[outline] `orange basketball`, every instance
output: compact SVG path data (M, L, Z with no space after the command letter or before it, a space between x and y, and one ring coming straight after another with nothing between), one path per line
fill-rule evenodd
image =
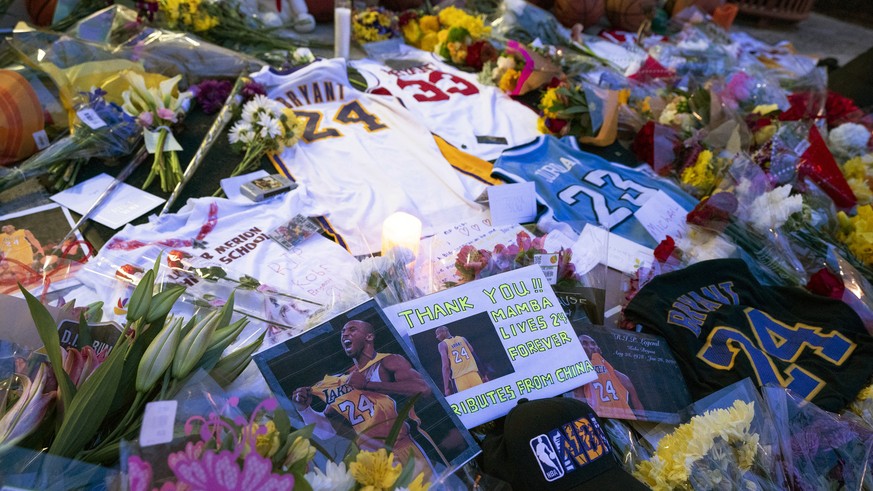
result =
M637 31L641 24L648 18L654 15L657 0L606 0L606 14L609 21L612 26L618 29L632 32Z
M556 18L566 27L571 27L576 24L582 24L583 27L588 27L596 24L604 14L605 10L605 0L556 0L554 5L552 11Z
M33 23L38 26L49 26L52 22L53 15L57 4L57 0L26 0L25 5L27 11Z

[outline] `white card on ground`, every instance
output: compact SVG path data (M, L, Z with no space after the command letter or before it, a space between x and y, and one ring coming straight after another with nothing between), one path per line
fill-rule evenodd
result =
M161 401L151 402L146 405L140 432L139 443L141 447L145 447L153 445L168 443L172 441L175 423L175 419L178 403L176 400Z
M252 200L242 195L240 191L240 188L242 184L261 178L269 176L269 173L263 170L259 170L254 172L233 177L222 179L220 182L221 187L228 199L238 202L252 203Z
M113 229L118 229L128 223L153 209L166 200L124 183L120 183L93 214L91 219ZM114 182L114 178L107 174L103 173L52 196L52 200L80 214L84 214L96 202L98 197Z
M653 260L653 250L630 240L607 231L599 227L586 224L574 249L574 259L576 255L576 248L583 244L587 247L596 247L607 250L607 266L627 274L634 274L639 267L649 265Z
M656 194L644 203L635 213L636 218L655 240L660 242L668 236L675 238L685 237L687 231L686 216L688 212L665 192L659 190Z
M508 225L532 222L536 219L536 191L534 182L523 182L519 183L507 184L497 186L491 186L487 188L492 225L497 226Z

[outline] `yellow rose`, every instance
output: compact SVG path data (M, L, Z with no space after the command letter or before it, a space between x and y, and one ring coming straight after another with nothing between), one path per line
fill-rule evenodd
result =
M440 29L440 24L439 20L436 16L432 15L426 15L419 18L419 23L421 30L425 33L437 33Z

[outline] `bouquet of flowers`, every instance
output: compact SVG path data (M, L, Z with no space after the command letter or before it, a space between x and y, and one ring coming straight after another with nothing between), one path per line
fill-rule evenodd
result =
M277 153L296 144L301 138L305 125L305 121L284 105L263 95L256 95L243 106L240 119L230 129L228 136L230 143L237 149L245 152L243 158L230 175L235 176L250 172L258 168L262 157L269 152ZM214 196L220 196L224 193L220 189L215 192Z
M181 180L182 174L177 151L182 149L173 136L171 126L179 122L188 110L193 94L188 91L180 93L177 88L181 75L160 82L158 87L148 87L142 75L132 72L128 72L123 75L131 87L122 94L124 101L123 110L134 117L143 128L147 149L155 155L150 174L143 185L144 189L149 187L156 176L160 176L161 188L164 192L172 191Z
M30 178L48 174L52 175L53 188L59 190L73 185L83 162L93 158L112 158L130 155L139 141L139 133L135 119L124 112L119 106L104 99L105 92L98 89L85 95L88 100L75 106L79 118L71 129L71 134L60 139L14 168L0 168L0 192L13 187Z
M394 454L384 447L374 451L358 451L353 444L344 462L335 463L328 452L312 439L314 426L310 425L299 429L292 428L292 422L275 398L268 398L257 404L248 416L240 409L240 398L223 396L219 389L207 387L203 396L213 408L206 417L196 413L185 420L184 433L169 444L147 447L130 445L123 460L127 469L129 486L131 491L186 487L201 489L252 489L265 486L271 489L356 490L426 490L429 486L424 473L414 474L414 465L397 462ZM328 458L322 469L313 465L317 452Z
M501 244L495 245L492 251L477 249L472 245L465 245L459 250L455 261L456 275L460 281L449 285L461 284L533 264L533 255L546 253L544 246L546 236L532 238L527 232L519 232L516 237L516 243L507 245Z
M356 12L352 19L352 29L354 37L360 43L365 43L385 40L394 38L400 36L397 27L397 20L392 12L382 7L369 7L361 11Z
M454 6L449 6L439 11L438 15L426 15L420 16L414 12L407 12L400 16L400 26L405 40L408 44L427 51L432 51L453 64L470 66L480 70L482 66L482 53L494 52L487 38L490 34L491 28L485 25L483 16L472 15Z
M842 416L825 411L813 404L809 404L801 398L781 387L767 387L762 391L773 416L774 426L779 435L782 458L788 484L791 489L805 490L832 489L868 489L871 484L869 461L873 447L873 429L865 425L863 411L860 419L850 412ZM859 409L856 402L852 409Z
M538 122L541 133L559 136L572 135L584 143L600 146L610 145L617 137L618 119L618 92L608 91L585 84L573 85L566 81L554 83L543 93L538 106L543 115Z
M34 448L47 448L52 455L95 463L115 462L120 441L137 434L145 403L170 397L185 383L189 375L200 369L210 370L228 364L238 364L236 352L222 358L224 350L232 344L248 323L246 318L231 323L233 297L229 298L224 308L202 317L192 317L188 321L168 315L185 288L174 286L155 293L155 274L158 266L144 273L129 302L125 329L114 346L95 356L86 349L78 352L61 348L56 324L47 310L38 300L22 288L41 339L45 345L50 368L57 382L58 409L50 419L41 417L47 395L40 389L41 379L37 377L19 415L9 420L7 436L20 441L21 436L30 436L28 443Z
M314 47L331 47L298 38L290 39L278 34L275 28L268 28L254 16L246 15L240 1L216 2L200 0L147 0L139 5L140 17L156 18L158 23L171 29L192 32L208 40L229 48L250 52L257 56L262 56L274 50L292 51L299 45Z
M758 490L770 488L766 470L762 469L761 463L763 450L760 444L761 435L753 429L756 407L756 401L747 402L737 399L727 408L710 409L692 418L661 439L652 457L637 464L634 476L655 491L689 490L740 489Z
M479 75L480 82L498 87L504 92L510 95L521 95L537 89L556 78L562 78L563 75L560 68L548 57L529 47L523 45L510 39L507 43L507 48L494 60L485 60Z

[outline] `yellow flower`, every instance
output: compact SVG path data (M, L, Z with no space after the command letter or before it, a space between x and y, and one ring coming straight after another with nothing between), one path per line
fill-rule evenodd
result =
M363 491L380 491L389 488L394 485L402 470L402 466L398 463L395 465L393 461L394 457L393 453L389 453L383 448L375 452L363 451L359 452L354 463L350 463L350 472L357 482L363 486Z
M651 108L651 96L646 96L641 103L641 111L645 113L650 113L652 109Z
M420 47L420 42L423 36L423 32L419 25L416 21L411 21L404 25L401 29L405 42L416 47Z
M757 114L763 116L776 111L779 109L777 104L771 104L767 105L759 105L754 108L752 112L753 114Z
M466 45L462 43L458 42L452 42L447 44L451 60L455 63L459 64L464 63L466 59L467 53Z
M696 189L704 193L714 187L719 176L715 173L712 164L713 156L712 152L708 150L704 150L699 154L695 164L684 169L680 177L683 183Z
M873 385L872 385L865 387L858 395L856 400L861 401L869 399L873 399Z
M731 408L708 411L702 415L696 416L687 423L679 426L674 432L662 438L654 455L650 460L639 463L633 475L653 489L662 490L691 489L689 478L691 468L696 461L704 457L711 450L716 438L723 438L735 451L735 459L741 471L750 469L756 455L759 437L756 433L750 433L751 423L754 416L754 404L736 401Z
M424 482L424 473L419 473L413 481L409 485L407 488L410 491L428 491L430 484L429 482Z
M514 69L507 69L501 77L498 83L498 87L499 87L501 91L508 93L515 89L520 75L520 72Z
M285 459L284 464L285 468L289 468L300 461L307 463L314 458L316 451L314 447L310 443L309 439L298 436L295 439Z
M424 15L419 20L419 25L421 29L425 34L432 33L437 33L440 29L440 22L437 16L431 15Z
M548 88L541 98L539 106L542 110L545 117L549 118L558 119L559 115L555 111L555 105L560 102L557 92L558 88Z
M438 13L438 17L440 24L444 26L451 27L456 26L460 20L467 14L460 9L453 6L451 6L442 10Z
M860 179L865 179L867 175L867 167L862 158L856 157L845 162L842 167L843 173L847 179L853 178Z
M772 124L766 126L755 132L754 137L756 144L761 145L771 140L775 134L777 130L776 126Z
M840 229L837 235L838 239L845 243L856 257L867 265L873 265L873 207L868 204L857 207L857 213L854 217L849 217L843 212L838 212L838 220Z
M256 451L262 456L266 458L270 458L278 451L280 446L279 433L274 422L271 420L264 425L268 431L262 435L257 435L256 440ZM258 426L256 423L252 431L257 431Z
M426 33L422 36L420 44L420 49L430 52L434 51L438 43L438 34L435 32L429 32L431 33Z
M159 5L159 11L166 15L171 25L175 24L178 20L180 15L180 8L181 0L160 0Z
M200 32L207 31L212 28L219 24L218 18L207 14L202 14L195 17L193 23L193 28L195 32Z
M443 29L438 32L437 35L438 44L444 44L448 40L449 30L450 29Z
M861 205L873 203L873 192L865 179L860 179L852 177L854 178L848 178L847 181L854 194L857 199L857 203Z
M545 134L551 134L551 132L548 128L545 123L545 118L543 117L539 117L537 121L537 128L540 133Z

